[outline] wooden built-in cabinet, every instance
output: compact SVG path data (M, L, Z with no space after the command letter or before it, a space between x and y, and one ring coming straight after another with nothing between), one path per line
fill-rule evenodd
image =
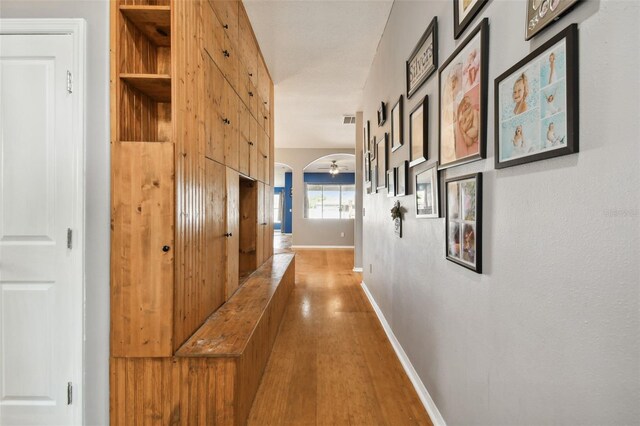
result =
M265 241L272 238L273 222L265 200L272 198L273 154L273 85L243 5L240 1L197 0L111 0L111 147L112 169L111 274L111 357L170 358L208 317L236 292L244 279L271 256L272 250Z

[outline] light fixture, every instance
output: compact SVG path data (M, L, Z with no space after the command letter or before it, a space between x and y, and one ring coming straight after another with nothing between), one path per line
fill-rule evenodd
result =
M339 174L339 168L335 160L334 160L330 166L329 172L330 174L335 176L335 175Z

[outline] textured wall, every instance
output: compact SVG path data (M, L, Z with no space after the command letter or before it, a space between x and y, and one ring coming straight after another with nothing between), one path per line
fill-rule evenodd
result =
M364 279L448 424L637 424L640 419L639 269L640 159L639 46L640 3L633 1L589 0L530 42L524 42L524 2L492 0L481 14L490 18L488 139L487 160L449 169L444 173L448 178L482 170L484 174L484 275L478 275L444 259L444 220L416 220L413 195L399 198L406 210L403 239L395 238L389 211L394 200L382 193L364 196ZM580 51L580 154L494 171L493 79L572 22L579 23ZM451 0L424 2L396 1L365 86L364 119L374 122L379 101L393 102L405 91L404 62L434 15L439 17L440 64L454 49ZM437 159L437 74L405 106L404 129L408 128L408 113L424 94L430 95L430 154ZM407 145L392 155L392 165L409 158ZM372 125L379 138L384 130ZM480 21L477 17L467 32Z
M109 384L108 380L109 332L109 247L110 189L109 97L109 2L105 0L51 0L41 1L19 0L1 0L0 18L83 18L87 21L86 90L86 104L85 200L86 204L85 221L85 339L84 425L108 425L108 398Z
M344 149L325 149L288 148L275 150L275 162L285 164L293 169L293 196L292 203L293 245L330 246L354 246L354 220L316 220L304 218L304 194L303 169L313 161L327 155L339 153L354 154L354 150ZM345 237L340 237L343 232Z

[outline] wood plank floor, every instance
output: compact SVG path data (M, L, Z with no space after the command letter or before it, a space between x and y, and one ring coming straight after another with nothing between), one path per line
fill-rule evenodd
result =
M290 298L279 333L249 417L249 426L276 425L428 425L432 424L413 387L405 373L360 285L361 275L353 272L353 250L296 250L296 286Z

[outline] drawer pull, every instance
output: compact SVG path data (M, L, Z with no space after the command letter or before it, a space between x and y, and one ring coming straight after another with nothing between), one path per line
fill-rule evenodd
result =
M223 119L224 124L228 125L231 124L230 120L229 120L226 118Z
M229 25L228 24L224 24L223 27L225 29L229 29Z
M227 237L232 237L232 233L225 233L224 236Z
M247 143L251 146L255 145L254 144L254 143L250 141Z
M170 246L166 245L162 247L162 251L165 252L165 253L170 251Z
M223 53L224 57L228 57L226 58L230 57L230 54L228 50L223 50Z
M251 92L248 92L249 96L252 97L254 96L253 92L249 91Z

